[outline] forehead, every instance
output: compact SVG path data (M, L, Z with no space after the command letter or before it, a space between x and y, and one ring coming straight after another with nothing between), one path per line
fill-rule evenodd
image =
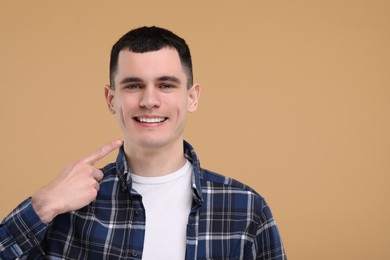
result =
M186 79L186 78L178 53L175 49L168 48L164 48L157 51L154 51L142 53L135 53L128 50L124 50L120 51L118 58L117 73L115 79L117 81L122 79L125 77L138 77L146 80L150 80L164 76L173 76L177 77L181 79Z

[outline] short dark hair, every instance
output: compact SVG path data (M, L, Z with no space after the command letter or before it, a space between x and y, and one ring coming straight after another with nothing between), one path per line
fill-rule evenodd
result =
M187 77L187 85L189 89L193 85L193 79L192 62L189 48L184 39L181 38L169 30L153 26L154 27L141 27L130 31L120 38L112 47L110 61L110 84L112 89L116 88L114 80L117 70L119 53L123 50L128 50L135 53L142 53L154 51L157 51L163 48L173 48L178 52L181 64Z

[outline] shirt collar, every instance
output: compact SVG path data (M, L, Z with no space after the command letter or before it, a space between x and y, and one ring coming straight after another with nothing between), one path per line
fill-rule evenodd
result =
M194 202L195 202L195 206L197 207L201 205L203 201L202 195L201 184L200 180L203 176L202 175L202 169L201 169L199 160L196 154L194 149L188 142L184 140L184 156L192 163L193 167L192 185Z
M191 162L193 166L192 187L193 191L193 195L194 201L196 205L200 206L203 200L202 197L201 183L200 180L202 177L202 171L199 160L197 156L193 147L186 141L183 142L184 150L184 154L185 158ZM132 181L130 177L128 177L130 173L128 163L125 154L123 145L121 146L116 160L116 164L117 176L121 184L122 191L127 192L127 190L132 190Z

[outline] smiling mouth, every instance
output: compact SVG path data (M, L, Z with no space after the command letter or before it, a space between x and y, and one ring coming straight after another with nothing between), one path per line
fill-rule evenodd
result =
M152 118L138 117L133 118L138 122L143 123L149 123L151 124L156 123L160 123L165 121L168 119L165 117Z

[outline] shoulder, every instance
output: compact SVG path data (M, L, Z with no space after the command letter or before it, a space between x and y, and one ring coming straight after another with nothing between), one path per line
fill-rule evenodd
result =
M204 214L215 220L221 220L225 219L234 220L235 223L247 223L244 225L250 225L241 228L244 229L249 228L252 235L254 235L261 226L266 225L272 221L272 215L265 200L259 193L249 186L241 182L234 179L205 169L201 169L200 174L200 182L202 197L201 215Z
M201 168L201 180L210 185L228 188L229 189L240 190L245 192L252 193L257 196L261 197L256 191L249 186L239 181L224 175L205 169Z
M239 181L221 174L202 168L201 171L201 175L200 179L202 187L203 192L210 193L215 193L228 194L235 197L241 197L251 201L251 203L255 204L254 207L260 209L266 204L263 197L259 193L249 186Z

